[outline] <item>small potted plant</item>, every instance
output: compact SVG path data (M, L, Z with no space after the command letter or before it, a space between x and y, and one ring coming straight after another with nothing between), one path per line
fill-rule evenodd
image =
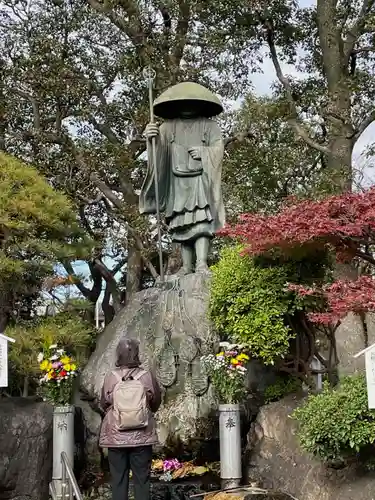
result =
M244 399L246 392L245 384L246 368L249 357L240 345L224 342L220 344L221 350L217 355L211 354L203 357L202 362L205 367L210 379L219 402L220 457L221 469L221 477L224 489L238 486L242 477L241 456L240 411L240 402Z
M74 380L77 375L77 365L74 359L63 349L54 344L50 346L48 350L39 353L38 360L42 375L39 381L39 392L43 399L54 406L53 416L53 486L57 494L60 495L62 474L61 453L64 451L73 467L74 453L74 406L72 405L73 393L73 384Z

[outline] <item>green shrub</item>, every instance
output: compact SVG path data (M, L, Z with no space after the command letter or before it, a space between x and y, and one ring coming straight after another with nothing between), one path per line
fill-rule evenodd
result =
M326 383L322 392L317 395L311 395L302 406L295 411L293 417L299 422L299 439L303 449L326 462L340 462L359 452L375 442L375 410L368 410L368 404L365 378L361 374L345 377L337 388L332 388Z
M38 353L55 343L64 348L74 356L80 366L85 363L95 340L95 330L91 324L81 319L78 314L64 312L53 317L39 318L33 321L26 321L7 328L6 334L15 339L15 343L9 345L9 360L12 378L16 382L17 387L12 387L12 391L16 394L21 393L25 396L30 395L36 386L40 371L37 359Z
M289 266L264 266L256 265L253 259L248 256L241 256L241 247L223 248L220 261L212 267L213 275L211 290L210 317L222 338L246 345L251 355L262 360L266 364L273 364L275 360L286 355L289 349L289 341L294 335L285 321L286 314L293 314L297 305L295 295L286 291L286 285L290 271Z
M302 387L302 383L300 379L294 376L290 375L286 375L277 377L276 382L273 384L267 387L264 393L264 399L266 404L277 401L290 394L300 391Z

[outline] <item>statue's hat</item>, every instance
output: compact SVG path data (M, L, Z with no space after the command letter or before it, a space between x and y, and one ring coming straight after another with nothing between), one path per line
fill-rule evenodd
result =
M199 116L212 117L218 115L223 111L223 107L218 97L204 86L191 82L183 82L171 87L161 94L154 102L154 111L155 115L161 118L169 119L178 118L183 103L184 110L187 104L199 110Z

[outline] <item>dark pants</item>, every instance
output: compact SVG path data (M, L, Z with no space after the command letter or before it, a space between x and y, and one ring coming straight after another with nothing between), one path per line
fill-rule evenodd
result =
M112 500L128 500L129 496L129 473L131 469L133 479L135 500L150 500L150 476L152 457L152 446L138 446L140 447L117 448L108 448L108 458L110 467L112 490Z

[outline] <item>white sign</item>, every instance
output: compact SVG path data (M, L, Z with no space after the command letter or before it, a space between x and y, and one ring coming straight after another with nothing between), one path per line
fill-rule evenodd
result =
M365 353L365 361L366 377L368 397L368 405L369 409L375 409L375 347Z
M324 367L320 360L315 356L314 356L311 362L310 367L314 373L314 371L322 372L313 374L314 375L316 388L319 391L321 391L323 387L323 376L322 371Z
M368 347L355 355L354 358L357 358L363 355L365 356L365 363L366 379L368 399L368 409L375 409L375 344L373 344Z
M0 387L8 387L8 342L14 342L14 340L0 333Z

